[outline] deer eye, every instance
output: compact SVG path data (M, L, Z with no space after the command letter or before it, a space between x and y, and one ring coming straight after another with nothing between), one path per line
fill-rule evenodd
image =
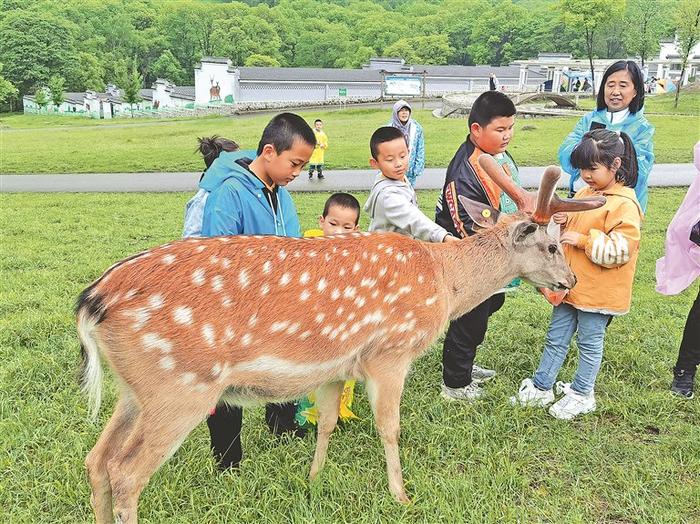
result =
M548 246L548 250L550 254L554 254L556 253L558 248L557 247L555 244L551 244Z

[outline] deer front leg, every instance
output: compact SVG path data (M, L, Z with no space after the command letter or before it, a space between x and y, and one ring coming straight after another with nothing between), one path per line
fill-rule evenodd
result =
M339 405L344 383L344 381L327 384L320 387L316 392L316 404L319 415L317 433L317 441L315 453L310 472L310 481L314 480L321 469L325 461L330 436L336 426L339 410Z
M382 365L367 370L367 382L366 386L376 425L384 446L389 487L390 491L398 502L403 503L411 502L404 490L398 443L400 432L400 403L405 377L411 362L393 362L389 365Z

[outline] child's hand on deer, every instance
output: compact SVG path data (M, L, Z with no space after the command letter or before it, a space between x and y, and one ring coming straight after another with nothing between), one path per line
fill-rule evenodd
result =
M459 242L460 240L460 239L456 237L449 234L443 238L443 243L455 242Z
M584 239L584 235L574 231L567 231L561 234L560 243L564 244L568 244L576 246Z
M557 212L552 215L552 219L554 223L561 225L562 225L566 224L568 217L567 213L563 212Z

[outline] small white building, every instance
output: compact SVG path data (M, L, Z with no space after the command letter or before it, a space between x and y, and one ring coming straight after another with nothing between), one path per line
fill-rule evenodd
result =
M677 39L660 42L660 50L658 58L654 59L650 61L650 71L656 71L655 77L658 79L669 79L677 83L680 79L682 62ZM696 77L700 69L700 41L691 50L685 72L682 81L682 85L686 85L690 78Z

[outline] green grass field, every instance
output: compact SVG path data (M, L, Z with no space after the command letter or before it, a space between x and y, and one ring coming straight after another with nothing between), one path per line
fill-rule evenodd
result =
M32 173L149 172L199 171L203 168L202 157L195 153L196 137L216 134L236 140L244 148L255 149L262 130L271 116L264 115L157 121L122 119L110 122L94 121L71 117L11 115L0 119L0 174ZM369 149L368 142L373 130L387 122L391 111L387 109L350 109L331 111L299 111L308 121L323 118L330 143L326 159L328 169L368 168ZM509 150L521 166L535 166L557 163L557 148L578 121L573 117L557 118L517 119L515 137ZM693 144L700 138L700 124L696 115L650 115L649 119L656 127L654 142L657 163L691 162ZM426 140L426 167L446 167L466 134L466 119L435 119L429 111L416 109L413 114L424 127Z
M387 491L383 454L363 388L358 386L356 412L361 418L333 434L326 469L311 487L307 481L315 437L280 445L268 434L260 409L247 410L244 426L245 459L238 473L217 474L209 453L206 426L200 425L170 461L155 475L141 497L140 514L144 523L286 522L435 522L700 523L700 400L682 401L671 396L668 387L686 314L699 289L697 283L680 296L664 297L654 292L654 263L662 254L665 228L684 195L681 189L652 189L635 285L632 313L612 322L606 340L606 353L597 386L598 411L569 423L553 419L543 410L515 409L507 403L522 378L533 372L539 359L551 308L527 286L506 301L504 308L495 315L477 361L498 370L499 376L487 386L488 398L473 405L450 405L439 398L441 345L438 341L413 367L402 403L401 458L412 506L397 506ZM108 418L114 399L113 380L107 379L106 397L98 426L86 421L86 400L79 392L76 377L79 353L72 310L77 294L112 263L137 251L180 237L183 207L190 194L0 194L1 243L0 267L0 523L69 523L93 521L83 460ZM294 194L304 229L313 227L327 194ZM425 212L431 215L437 192L421 192L418 196ZM570 380L575 367L575 352L562 370L561 379Z

